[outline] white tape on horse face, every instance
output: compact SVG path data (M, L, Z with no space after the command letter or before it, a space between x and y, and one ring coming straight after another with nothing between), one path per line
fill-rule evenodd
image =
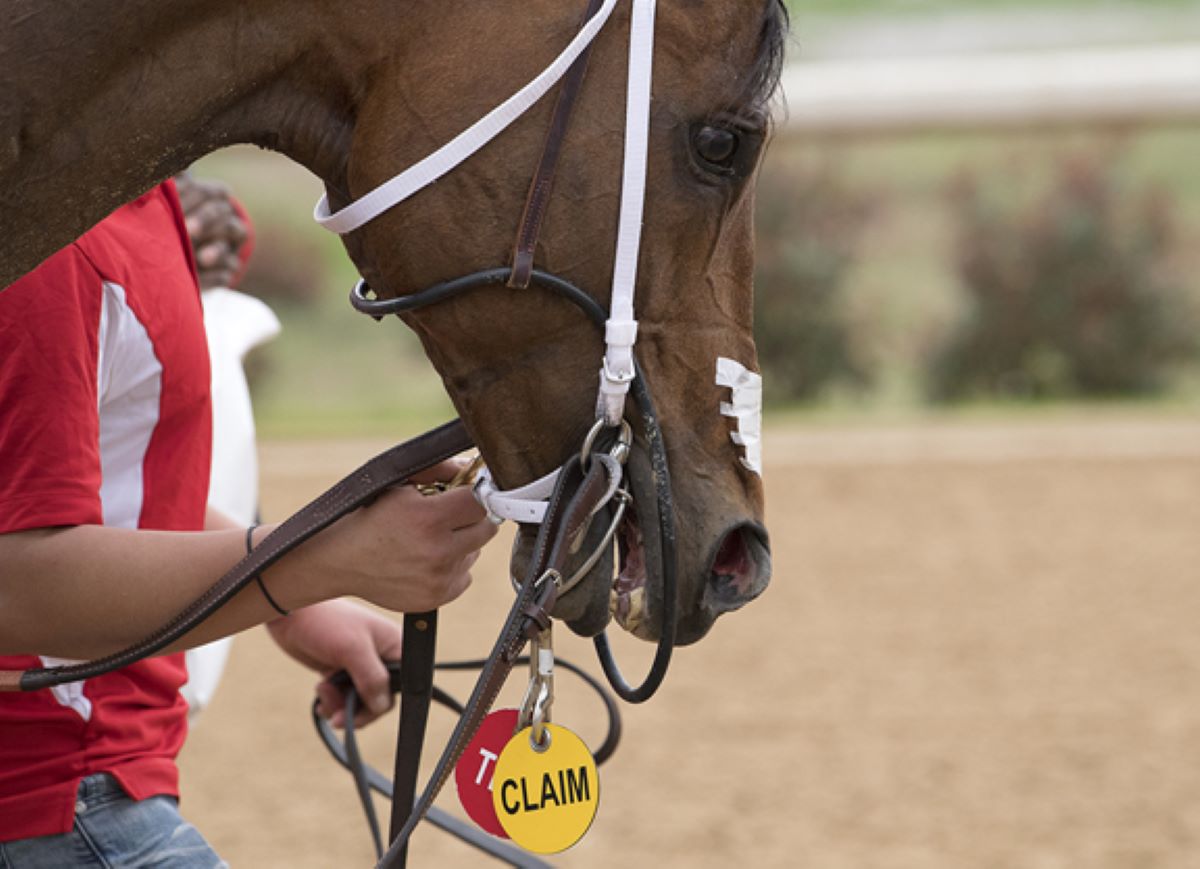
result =
M741 462L749 471L762 476L762 376L749 370L736 361L722 357L717 359L716 386L732 389L732 401L720 403L721 415L737 420L738 429L730 433L733 443L745 449Z

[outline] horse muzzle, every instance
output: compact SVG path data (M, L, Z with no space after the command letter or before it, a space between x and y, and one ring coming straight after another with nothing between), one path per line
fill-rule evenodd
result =
M724 535L710 561L709 576L701 600L702 608L710 612L714 619L724 613L735 611L759 596L769 584L771 573L771 559L766 530L756 523L745 523L732 529Z

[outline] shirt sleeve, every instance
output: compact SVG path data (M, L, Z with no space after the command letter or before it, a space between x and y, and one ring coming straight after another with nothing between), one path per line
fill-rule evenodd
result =
M32 272L0 292L0 533L63 525L102 524L98 397L99 330L103 294L101 278L75 245L58 252Z

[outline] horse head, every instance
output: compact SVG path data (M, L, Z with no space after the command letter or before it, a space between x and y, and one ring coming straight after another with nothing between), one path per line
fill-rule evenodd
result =
M763 592L771 574L761 484L752 430L739 431L731 370L753 381L756 355L752 332L753 182L768 132L767 102L777 80L787 14L778 0L671 0L658 9L644 226L637 285L638 359L654 399L668 455L677 521L679 644L702 638L720 614L737 609ZM522 289L497 286L406 314L501 486L517 487L560 465L582 443L595 418L597 372L605 349L603 333L574 307L534 283ZM422 26L422 51L379 64L358 102L343 190L328 188L334 209L365 193L450 140L541 72L577 34L580 10L565 11L559 0L538 0L514 15L509 4L449 4ZM547 97L457 169L345 238L357 266L380 297L402 296L444 280L509 263L528 188L555 109ZM594 44L589 70L570 120L534 259L537 269L561 276L608 305L621 194L630 9L622 3ZM649 457L646 424L632 412L636 438L629 464L634 507L618 532L621 572L614 585L611 557L603 559L582 584L559 601L555 614L586 636L602 631L612 611L626 628L646 639L657 639L663 608L659 540L654 517L656 471ZM527 559L533 534L526 527L517 539L514 562Z

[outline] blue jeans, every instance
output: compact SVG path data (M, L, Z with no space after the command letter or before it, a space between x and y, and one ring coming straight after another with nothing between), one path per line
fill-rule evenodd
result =
M219 858L196 829L182 819L173 798L161 796L138 802L129 798L110 775L100 774L83 779L78 792L73 831L65 834L0 843L0 869L93 869L219 869L227 869L227 864Z

